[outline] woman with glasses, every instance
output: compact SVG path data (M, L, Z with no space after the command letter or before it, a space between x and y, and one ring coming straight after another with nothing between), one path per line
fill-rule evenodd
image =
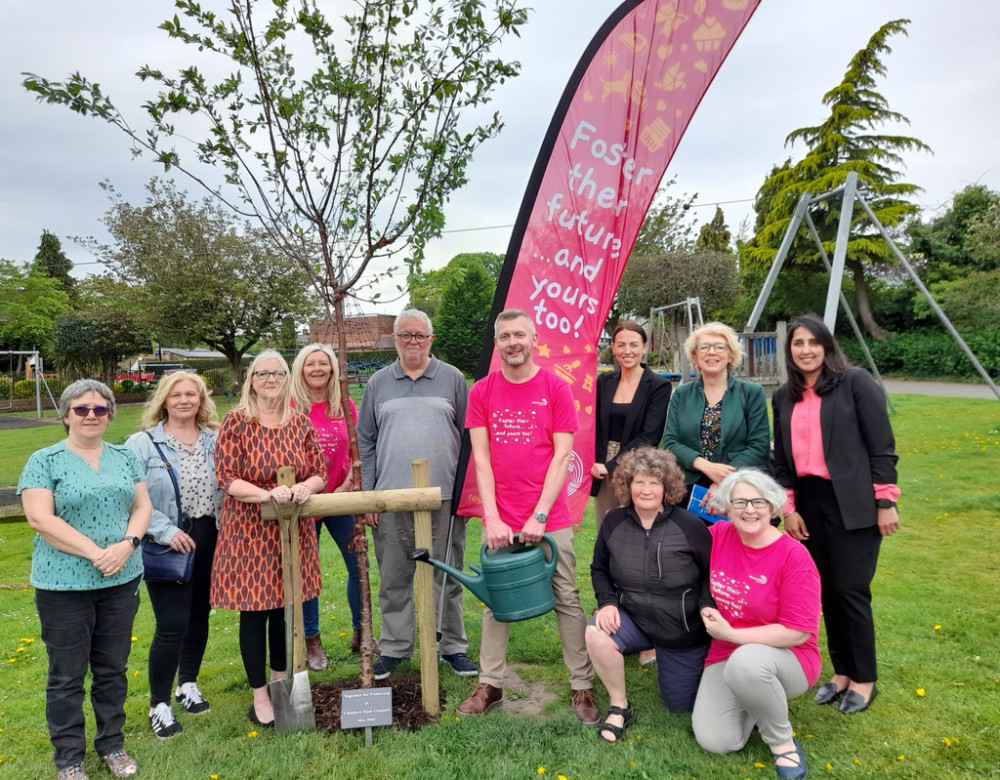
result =
M165 740L184 730L170 705L175 676L177 684L172 696L191 715L207 712L211 706L198 689L197 680L208 640L210 610L209 593L222 495L215 477L214 462L217 424L216 407L201 376L179 371L161 379L145 407L139 423L140 431L130 436L125 445L135 453L145 473L153 509L148 534L155 543L194 555L192 576L188 582L145 582L157 626L149 650L150 725L155 736Z
M302 348L294 360L292 368L292 392L295 409L308 416L314 427L326 461L327 473L326 493L347 492L353 489L347 424L342 407L337 358L332 349L324 344L311 344ZM361 617L359 572L356 556L349 548L355 524L353 516L330 516L316 519L317 544L324 525L340 549L347 572L347 600L351 613L353 633L350 643L350 652L359 652ZM321 641L319 619L319 597L304 602L303 616L309 668L318 671L325 669L328 661ZM348 399L353 421L357 424L357 413L353 399Z
M763 468L768 464L770 449L770 432L765 395L761 385L736 378L730 374L743 360L743 350L733 329L721 322L710 322L694 330L685 342L685 350L698 371L698 379L680 385L672 395L662 446L672 452L685 472L686 494L683 500L686 507L694 486L699 485L708 490L700 506L708 510L710 496L725 477L738 468Z
M132 451L103 441L103 436L116 411L115 397L109 387L95 380L79 380L70 384L60 396L59 411L67 435L63 441L32 453L21 475L18 487L27 521L36 532L30 577L49 662L46 690L46 716L59 780L87 780L84 765L86 742L84 710L85 678L89 670L91 678L90 698L96 726L94 748L113 776L124 779L136 775L139 764L124 751L125 700L127 693L127 666L143 568L138 548L152 512L143 470Z
M899 495L893 434L882 390L867 371L850 365L829 329L818 316L806 314L789 322L785 351L789 381L773 394L775 457L775 477L786 488L785 528L792 537L803 542L818 567L822 581L823 613L833 677L818 688L814 699L819 705L836 704L841 714L856 714L866 710L878 693L875 635L871 604L871 582L875 574L881 541L900 528L896 502Z
M247 718L258 727L273 727L274 713L267 690L266 657L269 650L271 679L283 679L286 668L284 605L281 546L278 522L262 520L260 505L266 502L301 504L326 486L326 466L313 426L305 415L296 414L291 405L287 363L276 351L264 350L252 361L239 403L224 416L216 449L216 474L224 495L211 588L211 602L216 607L240 611L239 639L241 655L253 695ZM314 520L300 518L299 533L303 600L317 597L320 591L320 577ZM285 466L295 468L294 486L277 485L277 468Z
M656 445L662 435L672 388L668 380L653 373L642 361L646 351L647 337L645 330L634 321L621 322L613 331L611 347L619 366L615 371L600 374L597 380L596 398L595 461L591 468L592 483L591 495L595 497L595 516L598 531L607 512L618 504L611 478L620 454L645 445Z
M694 706L692 725L696 739L705 750L714 753L729 753L743 749L755 727L770 750L779 779L806 778L807 769L801 744L794 737L788 711L788 700L806 692L819 676L821 662L817 641L820 606L820 579L815 565L803 546L771 525L786 500L784 490L772 479L756 469L739 469L723 479L712 496L712 506L731 521L714 523L709 529L712 541L709 587L716 606L703 606L700 615L712 640Z

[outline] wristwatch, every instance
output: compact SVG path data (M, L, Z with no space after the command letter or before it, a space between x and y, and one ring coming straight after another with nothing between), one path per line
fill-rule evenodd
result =
M122 539L128 542L132 545L133 549L137 549L140 545L141 541L139 537L133 536L127 536Z
M547 520L547 514L543 512L536 512L533 514L533 518L540 523L545 524Z
M894 508L897 506L896 502L890 499L881 498L876 501L877 508L881 509L885 509Z

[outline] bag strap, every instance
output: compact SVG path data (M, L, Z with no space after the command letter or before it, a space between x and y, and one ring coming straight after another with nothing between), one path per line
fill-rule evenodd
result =
M159 455L170 478L173 485L178 512L178 527L181 527L182 511L181 499L178 482L173 466L167 458L158 443L153 437L151 432L147 430L145 432Z

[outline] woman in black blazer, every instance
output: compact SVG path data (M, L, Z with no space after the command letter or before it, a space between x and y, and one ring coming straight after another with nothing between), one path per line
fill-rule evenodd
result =
M895 502L899 494L893 436L883 392L868 373L850 365L829 329L816 315L803 315L789 323L785 352L789 380L773 394L775 477L790 495L785 515L785 528L792 537L805 543L821 576L823 613L834 676L816 690L815 701L823 705L839 701L839 711L848 714L864 711L877 694L876 655L870 584L874 576L882 536L892 535L900 525Z
M619 365L618 369L598 376L596 393L597 411L595 438L595 461L591 468L592 483L591 495L595 497L595 514L598 531L605 514L612 508L619 506L610 480L619 454L646 445L657 446L663 431L672 387L668 379L655 374L641 362L646 351L647 335L643 327L631 320L619 324L612 333L612 351Z

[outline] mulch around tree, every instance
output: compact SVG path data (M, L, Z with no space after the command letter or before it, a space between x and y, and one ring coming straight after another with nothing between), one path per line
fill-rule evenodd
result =
M392 704L393 726L414 732L426 725L437 721L437 717L429 715L423 708L421 683L419 676L393 676L383 681L376 682L374 687L392 687ZM355 690L361 687L360 681L354 679L319 683L312 685L312 693L317 729L329 733L339 732L341 728L341 693L346 690ZM445 703L444 694L439 691L440 703L443 710Z

